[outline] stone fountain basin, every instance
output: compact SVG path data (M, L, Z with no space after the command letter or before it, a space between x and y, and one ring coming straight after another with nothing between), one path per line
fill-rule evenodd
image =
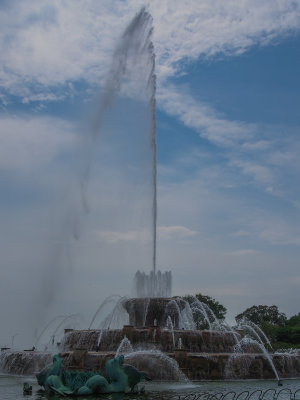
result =
M171 317L174 329L179 328L179 311L183 310L186 304L185 300L178 298L131 298L123 302L123 306L129 315L129 324L138 327L145 327L157 326L163 328L166 326L168 316Z
M183 381L187 378L194 381L203 380L246 379L275 379L274 374L270 365L262 353L246 353L242 354L224 353L191 353L184 350L178 350L162 354L160 351L138 351L127 354L125 352L125 362L134 366L138 369L144 371L154 380L166 380ZM66 354L64 365L67 369L84 370L105 371L105 362L115 356L114 352L102 352L83 352L81 358L77 358L74 364L73 351ZM273 356L273 361L277 368L281 378L288 378L300 376L300 356L293 356L288 360L284 355L277 354Z

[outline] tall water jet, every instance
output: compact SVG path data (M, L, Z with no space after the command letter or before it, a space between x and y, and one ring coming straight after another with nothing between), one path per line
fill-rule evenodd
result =
M114 53L110 71L103 90L96 116L92 121L90 133L86 147L84 165L81 176L82 202L85 208L87 207L86 194L86 188L90 172L91 156L99 130L103 131L103 122L109 109L118 94L132 99L147 103L147 111L148 115L144 114L144 122L147 132L147 151L150 156L149 163L151 163L151 196L151 222L150 226L151 234L151 258L152 269L149 275L137 273L136 278L136 293L138 297L169 297L171 293L171 272L161 273L157 272L156 263L157 233L157 166L156 131L156 84L154 47L152 41L152 17L143 7L126 29ZM136 139L131 136L131 143ZM136 168L143 169L141 164Z
M156 116L155 112L156 108L156 78L154 72L152 75L152 82L153 92L151 100L152 116L152 122L151 126L152 136L153 161L153 203L152 207L153 227L152 226L153 232L153 258L152 263L154 276L156 272L156 259L157 225L157 158L156 135ZM153 72L155 67L155 58L152 44L153 62Z
M149 263L155 276L156 271L157 211L157 179L156 130L156 90L155 57L152 39L153 28L151 15L143 7L140 12L136 15L125 31L114 53L110 71L104 87L96 117L92 122L89 154L93 151L94 140L99 131L103 132L103 125L112 105L119 115L124 113L123 100L127 99L127 108L132 101L133 106L132 119L127 126L121 126L117 129L127 131L117 135L115 146L118 150L120 140L124 142L126 147L122 146L114 160L116 164L123 160L123 168L128 168L130 173L127 178L129 183L136 179L137 186L142 186L149 183L152 191L148 196L149 215L151 219L151 224L143 226L145 231L150 230L150 236L143 239L151 241L151 259ZM90 166L88 161L83 172L81 185L84 190ZM138 213L131 215L136 222L139 218ZM122 230L127 225L123 223L118 229ZM126 203L126 213L129 213L129 207ZM115 119L113 115L107 119ZM119 110L117 100L121 106ZM83 201L85 196L83 192ZM131 218L130 227L132 223Z
M152 17L143 7L132 20L117 43L108 73L102 84L100 95L92 104L92 110L88 111L88 121L82 129L83 134L75 160L79 183L79 193L74 193L71 201L76 203L71 217L67 220L74 237L79 238L80 234L77 228L81 226L81 211L89 211L88 191L95 190L99 202L105 205L96 210L101 218L97 227L93 227L91 231L99 233L102 244L121 243L119 249L124 244L128 253L136 255L130 264L137 263L137 269L142 261L156 274L156 230L157 210L156 159L156 121L155 112L156 98L155 56L152 41ZM139 244L134 251L128 251L131 243ZM139 261L138 254L148 252L142 255ZM101 189L101 195L97 192Z

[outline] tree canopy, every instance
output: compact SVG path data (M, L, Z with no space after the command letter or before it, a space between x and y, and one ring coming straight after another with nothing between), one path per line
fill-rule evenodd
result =
M297 314L292 316L287 320L287 325L290 326L296 326L300 327L300 313Z
M201 314L201 310L197 306L195 303L195 298L205 305L205 311L210 322L214 322L214 318L213 315L218 319L223 321L225 318L227 310L225 306L215 299L210 296L204 295L199 293L194 296L191 295L187 295L183 297L192 307L193 316L196 324L196 329L208 329L209 327L205 317Z
M247 309L242 313L237 315L235 318L238 324L244 318L258 325L264 332L270 340L274 349L279 349L300 348L300 313L292 316L288 319L284 313L279 312L278 307L273 305L273 306L258 305L260 306L253 306Z
M237 323L244 319L246 319L259 325L263 322L268 322L272 324L276 324L280 326L284 326L286 324L287 318L284 313L279 312L278 307L274 305L270 306L264 305L253 305L252 307L248 308L243 312L239 314L235 317Z

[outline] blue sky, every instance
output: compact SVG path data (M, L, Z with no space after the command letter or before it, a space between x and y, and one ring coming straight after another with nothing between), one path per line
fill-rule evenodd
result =
M215 297L228 308L228 321L233 322L234 316L253 304L275 304L289 316L299 312L300 199L299 182L300 31L300 1L284 0L276 1L159 1L153 0L147 5L153 17L153 42L156 55L157 97L158 205L158 267L163 270L173 269L173 294L202 293ZM148 185L138 185L143 176L132 178L129 173L104 175L111 163L104 150L110 147L108 134L93 161L88 193L90 213L85 216L78 206L80 194L76 183L78 134L84 130L107 75L116 43L133 17L144 4L140 0L63 2L29 0L21 3L14 1L1 3L0 123L1 247L1 297L10 304L1 314L8 322L0 340L9 344L10 336L20 331L19 343L28 341L30 328L24 328L29 309L34 315L39 297L45 286L57 286L55 297L44 310L44 319L57 315L58 308L65 314L79 312L89 318L102 300L111 293L130 294L132 277L137 269L149 270L149 247L142 231L149 219ZM138 149L138 130L129 120L134 104L127 99L118 103L112 112L114 124L106 126L107 130L120 129L124 123L132 135L132 149ZM67 219L79 212L80 216L76 221L81 240L75 240L69 235ZM120 165L131 157L131 146L121 153ZM142 154L135 162L148 168ZM65 250L57 252L56 242L64 242ZM20 309L23 317L15 321Z

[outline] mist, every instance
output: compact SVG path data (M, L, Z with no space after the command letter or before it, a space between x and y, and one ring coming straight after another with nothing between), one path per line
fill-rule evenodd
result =
M130 293L134 272L139 268L150 270L155 264L156 221L156 187L155 98L154 54L151 40L152 30L152 18L143 8L133 19L119 40L113 53L111 66L106 79L99 88L93 88L94 93L86 100L80 120L76 115L68 130L60 133L71 138L42 170L30 170L40 178L34 187L29 202L20 202L19 215L7 213L7 224L10 238L4 261L4 271L14 269L16 280L11 282L10 290L2 293L10 305L5 313L6 327L2 332L4 342L8 344L12 336L18 333L14 341L16 346L31 346L50 321L49 332L67 316L81 314L76 323L87 324L89 319L105 296L114 293ZM43 196L43 201L39 208L34 207L35 196ZM23 229L17 229L20 223ZM14 248L18 249L15 255Z

